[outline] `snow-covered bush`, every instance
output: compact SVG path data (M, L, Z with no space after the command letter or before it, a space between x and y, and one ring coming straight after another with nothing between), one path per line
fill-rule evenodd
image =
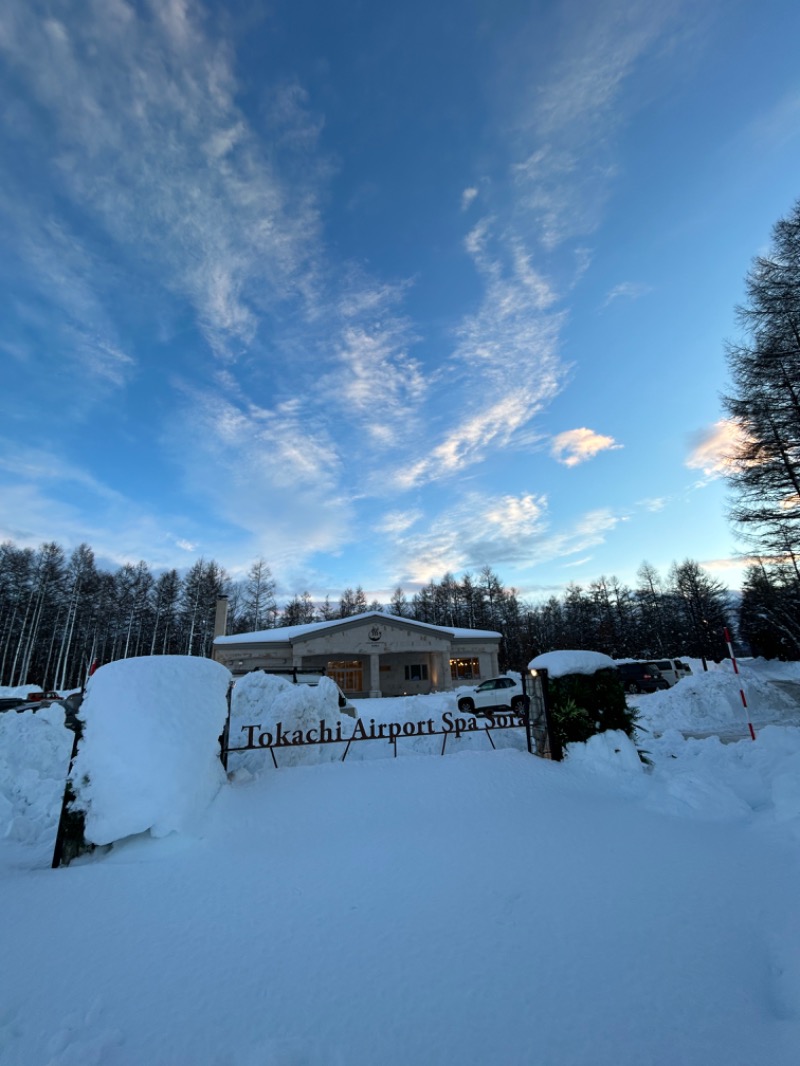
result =
M583 651L553 651L537 657L529 665L529 669L547 669L549 681L549 705L553 724L564 747L570 743L584 742L594 735L608 731L621 731L629 737L633 736L637 714L627 706L624 690L612 659L600 653Z

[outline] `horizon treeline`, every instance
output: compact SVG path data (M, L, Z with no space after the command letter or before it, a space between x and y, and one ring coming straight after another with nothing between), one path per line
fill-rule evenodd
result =
M371 609L446 627L493 630L503 633L500 658L502 669L518 668L536 654L555 649L592 649L621 659L686 655L719 660L727 654L723 631L726 625L746 640L763 635L754 653L800 658L800 650L786 628L765 627L763 602L770 587L768 574L760 573L758 590L745 588L739 611L725 587L691 559L672 566L665 578L646 562L640 567L635 588L605 576L584 586L571 583L561 595L534 602L524 600L488 566L458 578L449 573L409 596L396 587L389 603L368 602L362 587L344 589L338 601L315 602L307 591L279 605L274 576L264 559L256 560L245 577L234 581L216 561L199 559L182 575L174 569L154 574L145 562L126 564L111 572L97 567L92 547L83 543L68 554L54 541L33 549L0 543L0 685L11 686L32 683L58 690L80 687L92 662L103 663L134 656L172 654L207 656L211 653L217 598L228 596L228 634L345 618Z

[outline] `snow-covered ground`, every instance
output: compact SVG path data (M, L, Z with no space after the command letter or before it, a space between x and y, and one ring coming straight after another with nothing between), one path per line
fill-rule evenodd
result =
M214 677L198 685L181 673L198 662L173 662L168 706L131 675L115 712L124 725L123 744L108 736L84 751L87 774L113 772L109 752L119 750L140 773L142 798L123 790L108 801L148 812L150 829L56 871L49 869L58 803L73 735L63 728L59 707L0 715L0 891L4 933L0 969L0 1062L5 1066L153 1066L299 1064L540 1064L550 1066L790 1066L800 1046L800 728L782 725L759 728L756 742L684 739L713 721L724 731L747 724L723 668L637 701L648 731L641 737L654 765L645 768L624 736L610 733L573 748L563 765L528 756L520 731L497 732L494 751L483 731L444 739L418 730L397 740L356 743L343 764L338 746L281 749L276 771L267 749L232 757L230 779L213 781L204 760L218 724L219 686ZM362 722L438 723L456 708L452 693L358 703ZM792 714L779 683L800 681L798 665L774 666L743 664L742 678L765 720ZM181 820L182 831L158 836L185 797L165 786L165 750L182 775L192 761L204 783ZM297 693L283 690L280 718L244 686L234 698L234 724L286 725ZM87 701L87 738L101 710L102 668ZM189 757L176 741L194 720L196 736ZM324 691L311 697L323 714L333 714Z

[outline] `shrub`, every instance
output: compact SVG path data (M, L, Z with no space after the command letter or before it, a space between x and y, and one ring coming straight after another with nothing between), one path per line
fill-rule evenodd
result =
M575 742L585 742L590 736L609 730L621 730L633 738L637 713L627 706L622 685L614 669L602 669L593 674L568 674L549 680L549 702L552 720L563 745Z

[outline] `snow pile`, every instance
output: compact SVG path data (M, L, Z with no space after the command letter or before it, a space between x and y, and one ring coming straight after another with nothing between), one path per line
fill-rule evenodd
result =
M623 732L609 730L591 737L584 743L574 743L567 746L567 760L571 773L576 767L585 772L620 779L626 779L631 775L637 777L644 773L645 766L633 741Z
M0 698L15 698L26 699L32 693L39 693L43 691L42 687L37 684L27 684L18 686L0 686Z
M100 845L149 830L154 837L184 828L210 802L225 778L219 758L219 738L227 716L227 692L231 675L225 667L208 659L182 656L155 656L122 660L102 666L90 679L80 713L85 728L72 776L77 808L86 811L86 839Z
M546 669L550 677L557 678L571 674L578 674L591 675L602 669L613 668L617 665L615 661L605 654L597 652L580 650L559 650L542 654L534 658L528 665L528 669Z
M759 732L756 742L746 740L733 744L723 744L716 738L686 739L676 730L671 730L647 744L654 763L653 780L654 793L649 797L648 805L669 813L721 820L754 819L780 826L800 841L800 728L767 726Z
M341 747L337 744L291 743L300 733L305 737L311 729L318 737L322 722L335 735L339 725L341 735L346 738L352 733L353 719L340 714L338 688L330 678L320 677L319 684L311 685L292 682L281 676L254 671L236 681L232 694L229 748L244 747L251 736L257 745L261 734L269 734L279 767L333 761L341 757ZM274 766L267 747L259 747L256 751L230 754L228 771L259 773L268 765Z
M758 656L758 658L746 659L737 661L741 673L746 677L756 673L762 680L800 682L800 662L784 662L777 660L767 660ZM720 665L729 669L733 668L728 661Z
M730 669L717 669L712 671L696 673L679 681L676 686L632 699L640 715L641 724L656 732L672 729L697 733L727 730L747 733L747 716L741 701L740 689L744 688L751 717L754 722L772 717L782 709L790 714L796 706L789 696L756 672L749 671L738 676Z
M74 734L64 727L64 708L55 704L35 712L30 709L20 714L13 711L0 714L0 836L30 844L53 843L62 802Z

